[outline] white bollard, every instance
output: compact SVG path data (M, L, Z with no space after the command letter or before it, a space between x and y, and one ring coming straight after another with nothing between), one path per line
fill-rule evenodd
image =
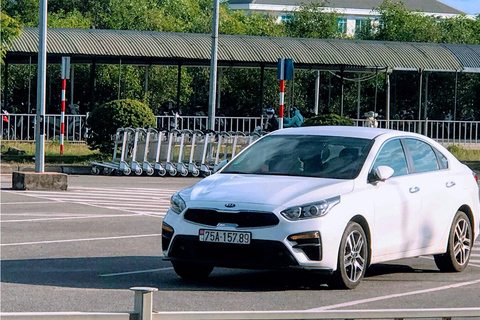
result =
M133 287L129 289L135 292L134 307L134 313L139 314L139 320L152 320L153 306L153 292L159 291L157 288L149 287Z

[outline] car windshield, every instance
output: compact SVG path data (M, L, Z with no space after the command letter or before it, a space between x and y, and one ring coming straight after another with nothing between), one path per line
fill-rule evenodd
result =
M320 136L316 135L271 135L260 140L242 153L225 167L222 173L254 174L269 175L285 175L340 179L353 179L359 174L373 140L348 137Z

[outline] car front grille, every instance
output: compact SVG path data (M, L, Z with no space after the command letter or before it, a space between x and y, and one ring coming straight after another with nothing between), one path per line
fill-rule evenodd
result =
M192 222L210 226L216 226L220 223L232 224L236 224L239 228L260 227L274 226L278 224L279 220L277 216L270 212L252 212L248 211L244 212L220 212L215 210L199 209L188 209L185 215L185 220Z
M298 263L282 242L275 241L259 240L252 240L249 245L200 242L197 236L192 236L178 235L173 240L168 257L173 260L187 261L213 265L219 267L247 268L262 269L274 269L298 267Z

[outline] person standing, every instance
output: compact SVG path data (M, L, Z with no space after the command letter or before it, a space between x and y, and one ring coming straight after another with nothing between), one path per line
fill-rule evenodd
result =
M277 117L276 119L275 110L272 108L268 108L266 111L267 116L268 120L266 124L266 130L267 132L271 132L279 129L279 125Z

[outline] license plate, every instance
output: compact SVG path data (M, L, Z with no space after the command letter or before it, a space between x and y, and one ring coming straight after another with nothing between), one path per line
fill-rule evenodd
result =
M251 238L251 232L222 231L218 230L214 230L201 229L199 232L199 240L202 242L226 243L239 244L250 244Z

